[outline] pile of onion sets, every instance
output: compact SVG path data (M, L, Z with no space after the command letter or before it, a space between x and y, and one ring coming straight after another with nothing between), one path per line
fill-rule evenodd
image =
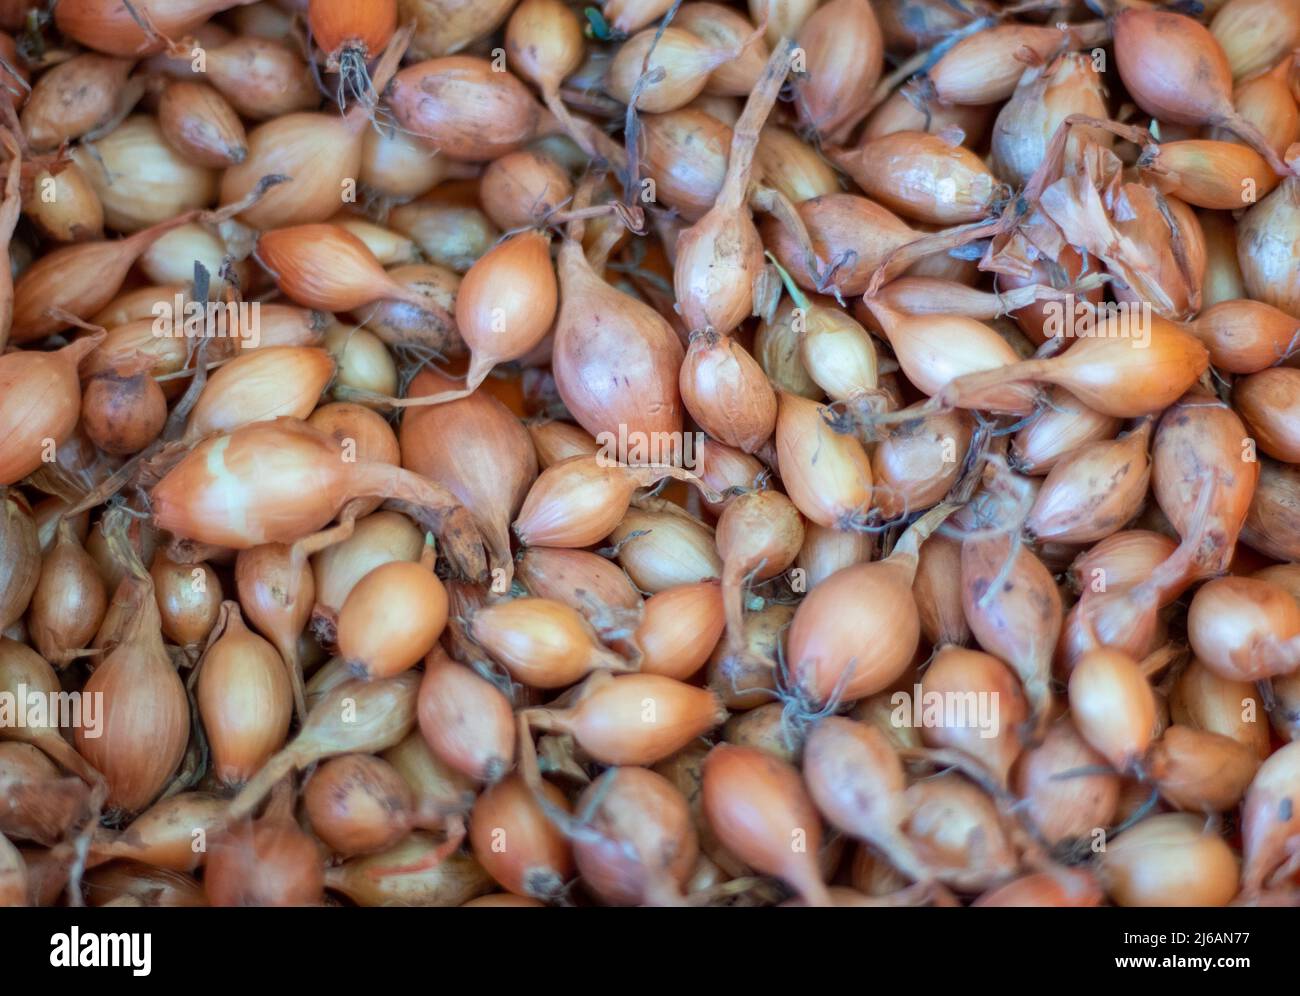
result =
M6 0L0 6L0 383L0 906L1300 906L1300 0L1206 0L1199 4L786 0Z

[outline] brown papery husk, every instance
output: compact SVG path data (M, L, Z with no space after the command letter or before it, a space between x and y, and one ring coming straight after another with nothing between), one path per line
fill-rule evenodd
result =
M519 713L521 728L528 726L538 730L570 733L585 752L601 763L615 765L648 765L663 760L724 720L727 713L714 693L654 673L653 674L597 675L589 679L577 701L567 709L527 709Z
M1025 813L1041 837L1051 846L1078 846L1075 842L1088 841L1095 827L1109 828L1115 820L1119 804L1121 780L1118 774L1109 770L1105 758L1084 740L1069 717L1061 717L1048 727L1041 742L1027 749L1015 768L1012 785L1015 794L1024 801Z
M822 841L821 819L795 768L756 749L723 744L713 748L704 762L702 785L703 810L712 829L725 846L747 864L761 872L781 878L811 906L832 906L816 857ZM791 848L791 839L802 839L807 847Z
M1300 463L1300 370L1292 367L1278 367L1261 371L1239 379L1234 386L1232 401L1262 451L1275 458L1292 464Z
M1009 456L1009 465L1022 474L1043 475L1072 453L1089 444L1114 438L1122 424L1120 419L1094 411L1063 388L1053 386L1047 391L1044 407L1038 417L1018 431L1013 438Z
M537 459L526 430L505 406L486 391L475 391L466 397L435 406L415 408L404 415L399 435L404 466L447 488L469 510L488 548L491 569L504 571L504 584L509 585L514 570L510 547L509 524L520 509L537 474ZM427 393L444 393L452 382L426 368L412 381L408 392L415 397Z
M230 823L248 817L282 778L317 761L347 753L372 753L386 749L401 741L415 725L419 674L408 671L391 678L370 681L350 680L333 687L316 702L299 732L286 748L272 757L231 802L226 817Z
M911 809L903 829L916 852L931 870L933 877L962 891L982 891L1013 876L1019 864L1019 857L996 804L990 796L957 773L950 772L928 780L921 780L908 787L904 803Z
M400 448L396 433L383 416L365 406L348 402L332 402L318 406L306 419L308 425L333 437L340 448L340 452L364 461L396 464L400 463ZM382 497L357 499L350 503L349 510L355 510L357 517L369 515L383 503Z
M778 659L783 652L785 633L794 616L795 606L778 602L768 602L762 609L746 614L743 625L744 645L741 653L732 653L725 642L719 643L708 662L707 682L728 709L737 710L752 709L777 699Z
M1000 111L993 131L992 152L997 174L1010 182L1025 184L1044 160L1056 129L1073 113L1104 119L1108 115L1105 88L1090 53L1067 52L1043 67L1027 69L1007 104ZM1066 161L1075 161L1086 143L1093 142L1110 149L1114 138L1102 129L1080 128L1072 131L1067 144Z
M486 575L481 539L468 513L446 489L402 468L371 462L344 463L334 440L296 420L281 418L272 422L256 423L200 443L155 486L151 495L157 524L173 533L220 546L243 549L269 542L293 542L328 523L351 499L380 495L408 502L430 515L448 561L471 578ZM224 488L237 481L244 496L242 507L230 508ZM209 458L225 468L221 476L214 478L208 468Z
M755 284L763 270L763 243L745 205L754 168L754 161L763 124L771 111L790 64L792 45L788 42L774 51L733 130L726 177L713 207L698 222L678 235L673 275L678 309L690 332L712 329L716 335L728 335L754 310Z
M0 141L10 158L9 167L6 173L3 196L0 200L0 244L8 251L22 209L21 175L22 153L17 138L8 129L0 129ZM5 349L10 339L14 305L14 292L12 268L8 273L0 273L0 350Z
M723 186L732 139L731 128L712 116L692 106L661 114L647 114L640 118L641 153L646 174L656 181L656 198L677 211L686 221L697 222L712 208Z
M930 510L909 527L886 560L853 565L836 573L809 592L798 608L788 635L786 658L789 663L786 693L796 714L800 708L816 711L828 705L851 702L891 686L911 662L919 641L920 621L911 588L915 577L920 547L954 510L952 506L942 505ZM876 607L866 614L861 607L869 605Z
M87 647L98 629L107 607L107 593L93 561L77 538L70 520L61 520L52 546L44 553L39 581L32 595L27 620L29 637L42 656L57 666L64 666L74 659L79 648Z
M469 779L488 784L495 783L509 771L514 761L516 730L511 704L498 688L470 669L454 661L438 646L427 657L417 705L420 731L431 752L444 764Z
M200 908L209 905L202 886L190 875L181 872L157 868L127 860L111 863L91 870L84 877L83 884L86 900L91 907L119 907Z
M423 308L427 303L423 296L394 280L383 268L365 243L351 232L335 224L307 224L264 232L257 241L257 258L274 277L283 293L299 304L325 311L350 311L387 297Z
M108 786L107 805L113 810L131 813L147 807L168 783L185 753L190 731L190 706L185 690L161 639L161 623L152 580L126 537L126 514L109 512L105 526L110 548L129 573L113 597L124 615L117 645L101 659L82 691L97 696L102 704L101 727L93 737L85 724L74 729L74 743L79 753L103 774Z
M1187 327L1209 351L1212 365L1221 371L1237 374L1256 373L1286 359L1300 347L1300 320L1268 304L1243 298L1221 301L1201 312Z
M1201 538L1203 544L1197 552L1198 569L1205 574L1218 573L1227 567L1259 478L1260 468L1245 425L1231 408L1207 395L1192 392L1167 409L1156 432L1152 453L1152 489L1159 506L1183 540L1188 540L1197 528L1196 509L1200 492L1213 480L1214 486L1213 502Z
M1171 725L1151 748L1146 760L1146 769L1164 798L1179 809L1190 812L1224 812L1235 807L1241 800L1260 766L1260 760L1251 749L1229 737L1180 725Z
M32 179L31 190L22 200L22 210L44 236L58 242L79 242L103 238L103 206L85 174L75 163L68 163L58 173L44 169Z
M1146 497L1150 474L1148 447L1152 432L1152 420L1148 418L1117 439L1093 442L1069 452L1056 463L1045 479L1025 522L1026 533L1037 541L1068 543L1093 543L1105 538L1122 527L1136 515Z
M80 778L63 777L53 762L32 743L0 742L0 789L4 791L5 806L0 812L0 834L49 846L65 838L71 829L90 812L91 792Z
M1297 776L1297 765L1300 761L1300 746L1293 742L1282 747L1264 761L1245 796L1241 815L1243 863L1241 885L1246 893L1259 891L1274 877L1279 865L1284 864L1288 872L1293 869L1294 853L1287 844L1300 828L1300 813L1292 802Z

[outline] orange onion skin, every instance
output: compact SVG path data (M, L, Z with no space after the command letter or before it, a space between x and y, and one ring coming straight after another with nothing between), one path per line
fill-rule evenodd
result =
M1226 906L1238 890L1238 860L1226 842L1214 832L1205 830L1203 817L1188 814L1161 814L1147 818L1109 842L1100 862L1101 882L1116 905L1134 907L1161 906L1197 907Z
M673 328L654 309L613 289L590 268L579 244L567 241L560 249L558 261L561 301L556 323L552 368L560 395L578 423L600 441L600 433L609 433L618 440L620 429L654 439L654 433L681 433L682 410L677 377L685 354Z
M308 24L316 42L324 52L337 55L342 48L357 47L363 54L376 55L382 51L397 27L397 0L310 0L308 7Z
M445 627L448 614L448 598L445 587L428 566L401 561L394 561L375 568L353 588L340 610L337 623L339 653L350 666L367 678L388 678L411 668L431 650Z
M411 65L396 74L387 98L401 126L452 159L466 161L489 161L515 149L534 136L540 117L540 107L523 83L508 72L497 72L486 59L456 54Z
M324 871L323 856L315 840L291 821L267 820L238 826L215 841L208 858L203 887L212 906L301 906L318 905L323 901Z
M432 753L446 765L469 778L489 784L499 780L509 769L514 760L516 729L510 702L495 687L470 669L453 661L436 646L426 659L417 705L420 730Z
M821 819L796 769L757 749L723 744L712 748L703 765L702 791L703 811L711 827L725 846L740 859L761 872L782 878L811 905L831 905L816 860L822 837Z
M578 811L587 812L584 803L591 801L596 805L590 821L598 833L573 841L575 864L585 886L606 902L615 905L676 905L699 856L698 838L687 801L671 782L653 771L637 767L610 768L586 790L577 803Z
M872 5L865 0L832 0L820 6L803 23L797 35L798 46L808 53L807 79L800 81L798 107L802 127L824 138L838 136L848 132L864 116L869 97L878 80L883 67L884 41Z
M518 512L537 474L537 459L527 431L503 403L481 389L465 399L410 409L403 419L399 433L403 466L445 486L472 514L492 553L494 566L506 569L506 584L512 573L508 525ZM426 368L416 376L407 392L411 396L444 391L450 386L446 380Z
M225 603L225 624L219 637L210 644L201 661L195 697L212 752L213 771L221 783L238 788L285 744L293 709L293 692L286 667L273 645L245 627L236 603Z
M801 601L787 638L787 657L794 682L811 704L825 704L839 690L840 701L850 702L889 687L905 671L916 650L920 635L919 617L907 570L889 560L848 566L821 582ZM851 668L848 680L840 687L840 677Z
M585 751L601 763L612 765L648 765L664 759L723 721L726 715L714 693L660 675L630 674L615 677L581 700L563 720L564 728L571 731Z
M102 335L80 339L54 353L18 349L0 357L0 437L5 441L0 450L0 485L14 484L42 465L48 439L56 446L67 440L75 428L81 405L81 392L77 377L77 364L102 341Z
M486 789L479 797L470 816L470 841L474 855L493 878L504 888L517 895L541 899L555 899L574 869L574 858L568 841L552 822L520 775L514 775ZM551 807L567 813L569 806L559 788L542 781L540 793Z
M725 623L721 590L716 581L706 581L666 589L645 600L642 620L634 638L642 651L641 672L685 680L695 675L706 662L721 638Z
M1027 749L1018 761L1013 776L1012 786L1017 796L1023 800L1026 815L1050 845L1088 837L1096 827L1109 827L1115 819L1120 798L1121 780L1119 775L1106 769L1106 759L1084 740L1069 717L1061 717L1049 726L1041 742Z
M1199 660L1221 677L1235 681L1251 681L1296 670L1296 653L1281 651L1281 644L1300 636L1300 603L1281 586L1256 578L1229 576L1212 579L1200 588L1192 600L1187 619L1189 641Z
M772 435L777 421L777 397L761 367L751 354L730 336L719 335L706 329L692 336L679 376L679 388L687 410L712 438L750 454L762 447Z
M216 13L247 3L251 0L142 0L135 8L149 17L159 36L150 39L125 5L104 4L94 0L61 0L55 12L55 22L60 32L88 47L125 58L135 58L160 50L166 44L162 37L180 38L201 25Z
M1281 747L1263 762L1245 797L1241 817L1243 859L1242 886L1248 892L1260 890L1287 854L1287 843L1300 829L1300 813L1295 804L1297 778L1300 771L1300 740Z
M1275 367L1238 379L1233 388L1233 404L1248 426L1260 449L1276 459L1293 464L1300 463L1300 369L1289 367Z
M317 768L303 788L303 807L315 835L337 853L347 856L387 849L409 831L410 816L414 801L411 791L398 772L387 762L377 757L357 754L333 758Z

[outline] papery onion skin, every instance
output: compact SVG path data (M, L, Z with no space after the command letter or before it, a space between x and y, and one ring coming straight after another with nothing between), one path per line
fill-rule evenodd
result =
M1101 861L1101 879L1110 897L1120 906L1226 906L1237 892L1238 861L1226 843L1212 831L1205 831L1202 817L1182 814L1162 814L1149 817L1109 842Z
M547 900L556 898L574 869L574 860L570 844L552 822L520 775L514 775L485 790L480 796L470 817L470 841L475 857L501 886L518 895ZM551 807L565 813L569 807L559 788L542 781L540 793Z
M473 671L453 661L438 647L427 657L418 702L418 712L420 729L431 751L444 763L467 777L490 784L500 779L513 763L516 733L510 702L492 685Z

